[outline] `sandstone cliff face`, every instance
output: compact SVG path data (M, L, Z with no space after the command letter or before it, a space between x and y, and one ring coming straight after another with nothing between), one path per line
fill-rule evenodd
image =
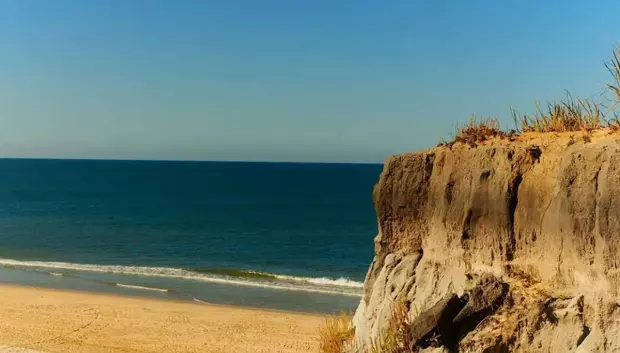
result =
M380 231L375 240L375 257L366 276L364 296L353 319L358 343L362 345L377 342L386 329L396 303L405 303L417 348L430 352L620 352L620 305L618 300L620 255L620 136L601 130L587 142L578 136L552 134L523 136L516 141L494 140L475 147L460 144L392 157L387 162L373 193Z

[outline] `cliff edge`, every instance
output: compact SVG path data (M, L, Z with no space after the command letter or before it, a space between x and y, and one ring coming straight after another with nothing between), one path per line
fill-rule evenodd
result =
M375 240L375 256L366 277L363 297L353 319L356 343L363 347L379 344L390 329L395 310L404 308L409 340L418 352L620 352L620 306L618 300L620 253L620 136L604 129L587 136L580 133L525 133L513 139L497 138L472 146L462 143L392 157L387 161L373 194L378 220L379 233Z

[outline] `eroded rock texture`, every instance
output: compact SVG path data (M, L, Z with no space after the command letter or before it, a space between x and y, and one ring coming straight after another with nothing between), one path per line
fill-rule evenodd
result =
M603 131L596 134L590 142L576 141L568 135L533 135L521 137L517 141L495 140L476 147L457 145L391 157L387 162L373 193L380 233L375 240L375 257L366 278L364 296L354 317L357 342L363 346L377 340L387 328L396 302L407 304L411 332L422 352L620 352L620 306L618 301L620 253L620 137Z

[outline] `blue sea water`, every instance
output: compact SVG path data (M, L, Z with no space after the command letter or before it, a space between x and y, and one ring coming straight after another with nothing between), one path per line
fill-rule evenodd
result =
M381 165L340 164L263 163L5 159L0 161L0 282L159 297L312 312L331 312L355 308L360 299L363 278L372 259L373 239L377 231L370 190L381 172Z

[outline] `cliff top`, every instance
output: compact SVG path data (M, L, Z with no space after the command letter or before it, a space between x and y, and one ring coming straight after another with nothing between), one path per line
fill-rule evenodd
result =
M578 131L554 132L527 132L510 135L500 136L491 136L484 139L468 141L461 140L439 145L448 147L452 149L461 148L468 148L491 145L506 145L516 143L522 143L541 146L558 145L563 145L570 146L574 144L583 144L596 143L601 141L616 140L620 140L620 131L606 127L602 127L595 130L589 131L582 130Z
M620 47L619 45L605 65L612 77L612 83L606 84L602 102L584 98L574 98L568 91L565 99L560 101L547 103L545 109L536 101L537 111L532 114L522 114L510 107L511 115L515 125L515 130L505 131L500 128L499 120L494 117L478 120L474 115L467 124L457 126L454 138L451 142L441 140L439 145L451 147L456 144L464 144L474 147L489 140L528 141L539 139L546 139L547 137L572 139L581 138L584 142L588 142L594 138L598 138L606 134L612 134L620 131Z

